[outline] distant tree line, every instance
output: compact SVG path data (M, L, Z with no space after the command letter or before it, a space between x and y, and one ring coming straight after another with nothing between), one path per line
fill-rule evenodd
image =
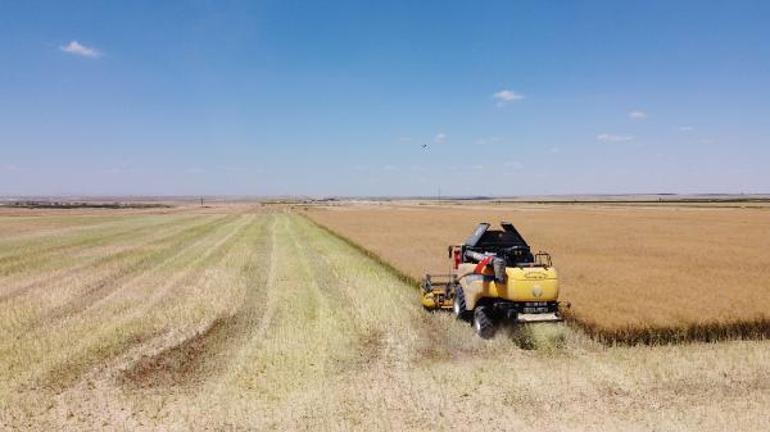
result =
M113 202L106 203L100 202L84 202L62 201L45 201L22 200L18 201L13 201L1 204L2 207L22 208L35 209L80 209L84 208L103 209L132 209L155 208L171 208L172 206L166 204L154 203L135 203Z

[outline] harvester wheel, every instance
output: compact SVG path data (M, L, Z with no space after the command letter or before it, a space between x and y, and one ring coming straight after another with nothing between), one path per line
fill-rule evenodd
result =
M489 338L493 336L495 331L494 323L493 322L487 313L485 306L477 306L474 311L473 321L473 325L477 335L485 339Z
M466 306L466 302L462 288L458 284L455 289L453 304L453 310L456 317L458 319L464 320L468 318L468 312Z

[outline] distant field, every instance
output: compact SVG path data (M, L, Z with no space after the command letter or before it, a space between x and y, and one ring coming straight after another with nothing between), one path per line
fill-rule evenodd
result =
M770 430L770 345L765 340L649 347L606 347L585 337L580 331L560 325L533 326L516 332L504 328L493 340L483 340L449 314L430 314L421 310L414 288L352 246L281 206L268 210L251 204L207 209L181 208L171 211L53 210L0 212L0 430L532 430L757 430ZM372 227L401 235L374 217Z
M514 222L535 250L546 250L552 254L562 282L562 298L571 301L573 316L586 330L608 340L655 342L680 339L707 339L735 336L770 336L770 216L766 209L740 209L639 206L509 204L504 206L471 204L460 206L343 206L306 212L312 219L375 253L416 280L426 273L448 271L445 246L462 242L479 221L496 224L502 220Z

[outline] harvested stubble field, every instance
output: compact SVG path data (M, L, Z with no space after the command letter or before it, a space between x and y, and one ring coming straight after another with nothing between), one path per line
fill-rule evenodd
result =
M606 347L565 326L532 327L520 332L503 331L487 342L447 314L427 314L419 308L413 287L357 249L296 214L245 206L205 210L122 212L45 211L38 213L0 213L0 430L448 430L512 430L768 430L770 426L770 349L764 340L645 347Z
M465 205L423 206L412 205L364 206L344 206L306 212L312 219L375 254L413 279L419 279L427 272L448 272L446 245L461 243L478 223L484 221L496 224L502 220L512 221L536 250L550 251L562 281L562 298L572 302L572 319L586 331L604 341L632 343L655 343L686 340L710 340L740 337L765 338L770 335L770 246L770 213L769 209L660 207L653 206L508 204L504 205Z

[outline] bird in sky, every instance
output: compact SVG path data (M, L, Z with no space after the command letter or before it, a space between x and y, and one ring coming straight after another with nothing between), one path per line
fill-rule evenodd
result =
M424 149L427 149L428 148L428 144L423 144L420 146Z

